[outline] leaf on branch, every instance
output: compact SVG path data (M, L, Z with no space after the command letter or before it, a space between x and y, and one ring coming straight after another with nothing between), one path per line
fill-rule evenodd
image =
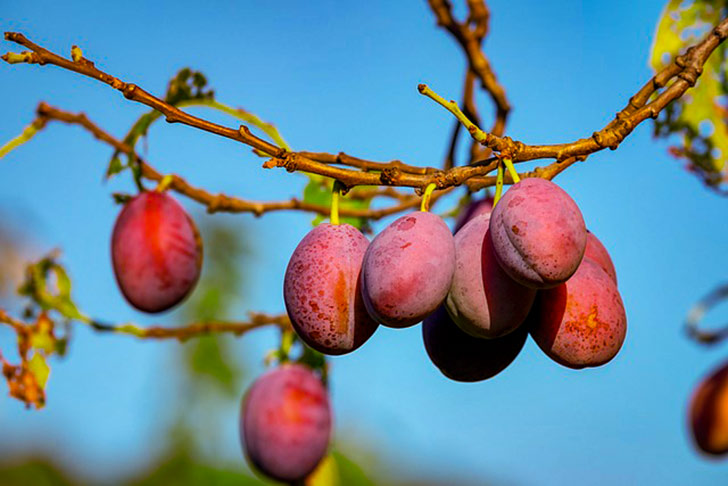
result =
M303 198L304 202L325 206L330 206L332 199L333 182L331 179L317 175L309 175L309 181L304 189ZM339 198L339 207L349 209L368 209L371 203L371 199L352 198L344 196ZM368 221L366 218L353 217L340 217L341 223L347 223L361 230L367 229ZM313 221L313 225L316 226L329 218L327 216L317 215ZM352 193L362 189L360 187L356 187L349 192Z
M44 385L48 377L48 373L47 364L45 371L41 363L36 360L33 365L34 369L30 369L30 362L24 361L17 365L12 365L2 359L2 372L8 384L10 396L24 402L29 409L33 405L37 409L42 408L45 404L45 396ZM43 380L44 384L40 384L39 380ZM35 353L34 357L39 355Z
M68 319L75 319L87 322L88 318L81 313L71 298L71 282L64 268L56 261L57 253L55 252L35 263L26 266L26 278L19 288L18 293L29 298L43 310L55 310ZM55 292L49 288L49 283L55 287Z
M727 51L725 45L720 45L705 64L703 73L695 87L688 91L685 96L669 105L654 122L654 136L665 138L677 135L682 138L682 146L670 148L671 155L688 162L688 169L696 174L709 186L718 187L725 179L724 171L728 157L728 123L725 98L728 93L728 84L725 71ZM710 0L671 0L666 7L659 22L652 49L650 64L656 72L668 65L684 46L694 42L704 35L728 13L728 7L725 2Z

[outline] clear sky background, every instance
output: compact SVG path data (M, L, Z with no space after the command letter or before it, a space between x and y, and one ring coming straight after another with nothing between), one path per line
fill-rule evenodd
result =
M643 124L615 152L605 151L566 171L556 180L578 203L588 224L612 253L628 317L628 335L622 351L612 363L599 369L572 371L550 362L530 340L516 362L496 378L476 385L447 381L426 358L419 326L404 330L380 329L364 347L352 355L333 359L333 394L338 434L375 447L394 476L410 469L427 476L447 476L450 470L471 479L523 485L600 484L727 484L728 464L700 458L691 448L685 417L687 398L698 379L725 358L726 346L704 350L685 338L680 325L690 305L726 277L726 201L708 191L667 154L667 143L652 140L650 123ZM100 67L160 95L177 69L188 65L207 74L221 101L241 106L275 123L295 149L349 153L377 160L400 159L434 166L442 161L451 127L451 116L416 92L417 83L426 82L445 97L460 99L465 59L453 40L436 26L425 1L207 2L37 2L1 0L0 29L21 31L41 44L68 55L74 43ZM606 124L651 74L646 62L663 1L555 1L489 0L492 18L486 51L514 107L507 133L528 143L562 142L584 137ZM92 478L113 478L152 461L173 400L175 343L140 342L121 336L100 336L78 328L67 360L53 362L47 409L31 413L11 398L0 398L0 451L44 449ZM111 150L79 129L54 124L32 142L0 161L0 216L34 238L33 255L60 246L74 282L75 299L88 313L108 320L171 323L175 316L165 315L154 321L128 307L116 287L109 258L110 233L118 209L108 194L131 189L127 176L102 185L102 175ZM147 156L161 172L175 172L209 189L266 201L299 195L306 178L277 170L263 171L260 160L244 146L185 127L160 123L151 130ZM103 84L54 68L0 64L0 140L10 139L32 120L34 107L40 99L71 111L82 111L120 137L144 110ZM282 311L282 278L290 254L311 225L308 214L282 212L264 217L229 216L250 243L247 293L240 296L240 310ZM237 407L231 407L216 442L209 445L218 460L244 464L237 441ZM275 344L275 332L262 331L235 346L258 373L264 353ZM0 348L12 346L12 335L0 329ZM490 121L488 98L478 96L482 115ZM205 116L234 124L206 111Z

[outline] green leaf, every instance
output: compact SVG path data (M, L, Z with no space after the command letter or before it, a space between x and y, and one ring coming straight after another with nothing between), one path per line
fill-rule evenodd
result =
M28 369L34 376L37 383L41 388L45 388L50 373L50 369L45 358L42 354L36 352L28 362Z
M130 201L133 197L132 195L123 193L112 193L112 196L116 204L125 204Z
M125 166L121 161L116 152L112 157L109 163L106 173L106 179L108 179L124 170Z

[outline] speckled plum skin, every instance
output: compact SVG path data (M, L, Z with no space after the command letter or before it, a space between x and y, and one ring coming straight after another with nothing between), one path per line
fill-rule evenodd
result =
M596 236L591 232L587 230L587 241L584 258L589 258L600 266L610 277L617 284L617 277L615 267L607 250Z
M446 309L442 306L424 320L422 328L424 344L429 357L435 366L447 377L455 381L466 382L474 382L488 379L497 375L513 362L523 347L528 334L525 328L521 327L506 336L495 339L482 339L473 337L461 330L451 319Z
M627 323L623 304L615 283L598 264L585 258L577 271L567 282L554 288L539 292L528 320L528 325L531 335L542 351L555 361L567 367L577 369L600 366L610 361L618 353L625 339Z
M490 214L481 214L467 223L455 236L456 266L450 290L446 299L447 309L454 321L462 330L475 337L492 339L503 336L513 331L524 322L531 308L537 291L521 285L507 275L496 260L488 233Z
M289 262L284 279L284 299L287 311L296 332L306 344L323 353L331 355L341 355L355 350L371 337L378 325L367 313L360 292L360 276L363 257L369 243L359 230L348 224L333 225L325 223L319 225L307 234L296 248Z
M332 423L330 404L326 390L319 379L310 369L298 364L285 364L266 373L256 380L243 399L242 403L239 428L241 443L248 461L262 473L278 481L291 482L302 479L314 470L326 453L330 439Z
M401 217L386 228L372 241L365 255L362 270L362 292L367 311L375 320L389 327L402 328L416 324L433 312L444 300L449 290L455 267L455 250L454 241L449 229L441 218L429 212L416 212Z
M202 242L195 224L177 201L167 193L153 192L143 192L132 199L124 206L117 219L113 230L111 248L113 268L119 287L129 303L141 311L155 313L165 311L181 301L191 292L199 278L202 262Z
M504 270L514 279L527 286L540 289L553 287L566 281L577 269L582 259L586 244L586 228L581 212L569 195L552 182L539 178L526 178L511 187L493 209L491 220L491 236L496 256Z
M728 362L726 362L701 382L695 390L691 399L689 410L689 419L692 435L696 446L704 453L715 456L720 456L728 453Z
M491 215L493 205L493 198L489 197L487 198L483 198L471 201L460 213L457 219L453 232L455 234L471 220L483 214Z

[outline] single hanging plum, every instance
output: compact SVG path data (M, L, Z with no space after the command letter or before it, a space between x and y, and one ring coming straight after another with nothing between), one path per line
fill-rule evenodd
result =
M528 321L531 335L542 351L555 361L565 366L576 369L599 366L608 362L618 353L625 339L627 322L624 307L616 285L606 272L596 263L589 259L584 259L575 274L565 283L551 289L539 291Z
M481 214L468 222L454 237L456 252L456 268L446 302L447 309L453 319L460 328L469 334L481 338L496 338L507 334L514 330L524 322L531 308L536 294L536 290L523 286L508 276L497 262L488 233L490 220L490 214Z
M374 332L379 325L367 314L361 295L359 278L364 255L369 242L360 231L348 224L335 225L324 222L308 233L299 244L291 257L284 277L284 299L287 311L296 332L306 344L323 353L333 355L345 354L359 348Z
M580 210L567 193L550 181L539 178L526 178L511 187L496 205L491 216L491 237L497 258L503 268L510 276L524 285L539 289L553 287L564 282L576 271L583 257L587 240L585 224Z
M502 371L513 362L523 347L528 334L527 330L523 326L506 336L494 339L482 339L471 336L464 332L453 322L443 305L423 321L422 332L426 350L431 360L445 376L453 380L463 382L473 382L485 380L493 377Z
M194 287L199 277L202 263L202 242L195 224L178 202L166 192L142 192L130 200L124 207L117 218L113 232L111 248L113 268L119 287L129 303L140 310L151 313L161 312L174 306L186 297Z
M728 361L713 372L698 385L694 392L690 403L689 418L692 433L696 446L705 453L718 456L728 453Z
M471 201L466 207L462 209L456 221L453 233L457 233L463 226L471 220L482 214L491 214L493 206L493 197L487 197Z
M584 257L592 260L600 266L610 276L616 285L617 281L616 271L614 265L608 252L598 238L591 232L587 230L587 242Z
M366 308L371 316L379 322L389 327L404 328L420 322L443 302L449 290L455 266L455 246L450 230L441 218L431 213L421 211L400 217L387 227L372 241L365 255L362 270L362 292Z
M242 445L249 462L265 475L282 482L294 482L302 479L314 470L326 453L331 435L332 418L328 395L320 379L307 367L297 364L285 364L260 376L248 391L242 402L239 431Z

